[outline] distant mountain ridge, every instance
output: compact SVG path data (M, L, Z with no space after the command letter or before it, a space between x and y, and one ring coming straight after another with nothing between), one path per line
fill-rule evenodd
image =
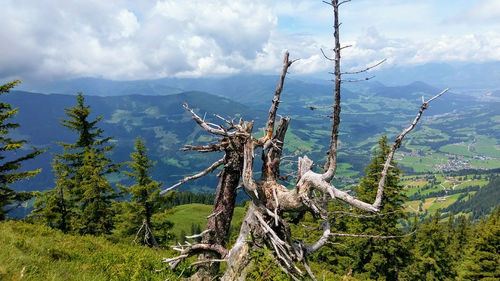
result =
M379 82L392 86L406 84L416 81L422 81L440 87L477 89L494 88L498 89L500 86L498 82L500 79L500 61L491 61L489 62L477 62L473 63L461 62L452 62L432 63L382 68L373 72Z
M225 98L202 92L186 92L166 96L151 96L135 95L108 97L85 96L86 104L91 105L92 117L102 116L103 120L97 125L104 130L103 136L115 136L113 141L116 146L112 158L118 162L128 161L133 148L133 143L136 137L140 136L145 139L153 159L159 161L155 169L155 178L168 184L180 179L186 174L202 169L216 159L217 155L202 155L192 152L180 152L179 149L185 144L194 144L210 142L212 138L204 133L192 119L189 113L181 107L185 102L203 117L206 113L206 120L217 122L212 113L220 113L224 116L241 117L247 120L255 120L257 124L263 123L262 118L266 114ZM25 169L43 167L43 173L17 187L21 189L42 190L50 188L53 184L53 177L50 165L52 157L51 153L60 153L60 148L54 143L60 141L72 143L77 137L75 133L60 125L60 119L66 119L64 108L71 107L76 104L75 96L56 94L47 95L20 91L12 91L2 100L19 108L19 113L13 121L21 123L21 127L13 131L14 136L27 139L31 145L41 148L49 148L49 152L45 153L39 157L26 163ZM199 181L200 186L207 185L213 182L212 178Z
M17 89L31 92L69 94L73 95L80 91L88 95L109 96L141 94L142 95L167 95L190 91L202 91L224 96L237 96L250 95L274 90L278 76L274 75L244 74L237 74L226 77L198 78L166 78L146 80L124 81L117 81L98 78L81 78L66 80L47 81L41 82L27 81ZM417 81L424 81L439 88L489 89L500 89L500 61L487 62L465 63L466 62L431 63L412 65L380 67L371 71L369 75L374 75L379 82L389 86L407 85ZM296 75L292 74L287 80L288 86L296 86L302 84L315 88L331 89L330 77L326 74L304 75Z
M154 173L155 178L169 186L188 174L203 170L220 156L178 151L184 144L205 144L216 140L198 127L181 105L185 102L210 121L220 122L212 115L216 113L229 118L242 118L256 121L254 132L258 133L264 124L278 78L274 76L241 76L238 78L174 79L157 84L149 84L150 94L126 94L110 96L96 96L84 91L87 103L91 106L93 116L104 116L99 125L104 131L106 136L114 136L116 147L113 158L120 162L129 160L135 138L140 135L145 139L153 159L159 161ZM392 138L413 119L421 103L421 96L429 98L442 90L421 82L415 82L403 86L389 87L377 82L348 84L342 91L343 101L341 131L340 172L355 176L362 171L371 155L371 149L382 134ZM21 91L15 91L4 97L5 101L20 109L16 120L22 126L13 132L17 136L28 139L33 146L51 149L35 161L27 163L27 168L43 167L44 172L18 189L48 189L54 185L50 164L52 157L51 152L60 152L54 141L74 142L76 136L58 123L61 118L65 118L64 108L76 105L75 95L57 94L38 94ZM285 153L292 154L299 152L321 162L329 141L330 123L328 109L332 102L332 87L328 84L319 84L287 78L278 113L292 118L285 145ZM418 132L409 136L408 143L426 145L437 152L441 145L463 142L468 136L455 136L454 130L463 128L472 122L482 122L474 132L496 137L496 131L489 129L488 123L495 113L495 103L479 103L471 97L451 93L432 103L421 124L427 130L431 130L433 136L439 135L441 128L448 135L441 141L437 142ZM205 177L184 187L196 191L214 191L216 177ZM102 81L94 86L105 90L108 84L115 89L125 88L140 82L127 83ZM214 92L192 91L178 92L183 87L204 88ZM157 85L168 85L172 91L154 92L163 88ZM402 150L415 150L413 146L405 145ZM82 83L91 85L94 80L88 79ZM425 120L438 120L434 126ZM311 111L310 107L325 108L321 110ZM295 169L291 164L286 167L290 172ZM444 121L434 118L443 115Z

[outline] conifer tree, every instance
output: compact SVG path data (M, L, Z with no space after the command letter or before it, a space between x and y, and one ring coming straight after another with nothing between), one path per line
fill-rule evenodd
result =
M404 280L427 280L431 281L436 280L455 280L456 275L453 269L453 257L450 251L449 240L449 231L445 224L439 223L439 210L436 211L432 218L421 225L415 237L414 254L414 260L410 266L404 271Z
M90 148L84 148L83 159L82 165L77 172L81 179L79 185L75 187L82 196L79 202L78 208L76 209L77 215L73 217L73 225L80 233L98 235L110 233L113 226L113 220L112 201L116 196L113 189L106 178L106 167L110 164L110 160L102 152L98 152L94 149Z
M151 169L157 164L148 158L147 154L148 150L144 141L139 136L134 143L135 151L129 155L133 160L127 163L131 171L123 171L126 175L133 179L136 183L129 187L118 185L125 191L131 195L131 203L125 202L127 210L121 215L124 216L128 213L127 218L122 219L124 228L128 225L128 229L122 230L124 233L134 231L138 236L142 231L144 235L143 243L150 246L158 244L152 232L151 218L159 210L161 200L160 191L161 184L151 178Z
M48 225L54 228L60 229L64 232L68 232L69 222L68 223L70 207L69 206L70 202L67 200L68 196L68 192L63 182L67 180L65 177L60 174L60 171L54 171L56 179L56 187L50 190L43 192L37 192L33 212L28 216L42 219Z
M6 209L6 206L16 202L21 202L30 199L34 194L26 192L16 192L8 185L20 180L32 177L39 173L41 169L30 171L18 171L21 167L21 162L31 159L44 152L35 148L32 152L20 157L18 157L10 152L15 152L23 148L27 141L25 140L14 140L8 136L10 130L17 128L21 125L17 123L10 123L9 119L15 116L18 112L17 108L13 109L11 105L0 101L0 161L2 161L0 164L0 221L5 220L7 213L14 208ZM0 86L0 95L7 93L16 85L21 82L18 80Z
M462 257L465 253L466 247L471 240L473 231L472 226L470 219L465 216L461 216L457 219L458 221L457 225L454 228L454 232L452 244L452 251L455 255L457 260Z
M107 197L107 190L104 186L105 176L111 173L118 172L119 164L113 164L108 155L115 146L108 144L112 137L102 137L103 130L97 127L97 123L103 118L101 116L89 122L90 106L84 104L84 98L82 93L78 93L76 106L64 109L69 119L60 120L62 125L77 133L77 141L73 143L57 142L63 149L62 154L54 154L53 169L55 176L56 187L44 193L37 198L32 216L39 217L46 221L47 223L64 231L75 230L82 232L99 234L109 232L107 217L101 226L92 226L88 229L81 225L87 207L94 204L89 202L90 198L84 192L92 193L99 189L105 193L101 196ZM92 172L97 173L100 178L90 179ZM89 172L93 169L98 171ZM96 204L100 206L102 202Z
M460 263L466 253L467 247L470 244L473 232L471 223L469 219L464 216L460 216L456 220L450 211L449 216L449 220L446 228L447 232L446 234L447 242L447 250L452 258L453 262L452 266L453 268L453 272L456 273Z
M349 254L352 258L348 268L353 270L354 276L358 275L378 280L398 280L398 273L408 262L409 254L409 250L405 242L401 239L378 239L370 238L366 239L352 238L349 243ZM401 229L397 227L398 221L407 218L403 205L407 200L406 195L402 192L402 188L399 183L399 178L402 172L396 167L396 163L392 160L391 167L388 171L383 199L381 207L381 215L377 216L359 217L353 217L348 224L348 232L358 234L394 236L403 235L404 233ZM384 136L379 141L378 148L374 153L372 161L365 170L366 175L362 177L359 186L354 189L359 199L365 202L371 202L375 199L382 169L390 149ZM363 211L355 210L357 214Z
M491 214L487 220L484 220L476 227L475 236L467 251L467 253L461 266L459 273L459 280L478 280L487 281L500 280L500 207L497 207Z

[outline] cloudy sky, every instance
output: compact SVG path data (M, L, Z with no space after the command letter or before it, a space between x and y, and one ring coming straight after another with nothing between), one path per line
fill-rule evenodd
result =
M97 77L120 80L151 79L169 76L186 77L229 75L239 73L278 73L284 50L289 50L292 58L300 58L291 71L297 74L308 74L328 71L330 64L321 56L320 47L326 50L332 47L332 9L320 0L140 0L0 0L2 15L0 19L0 80L19 78L25 80L46 80L85 77ZM389 59L386 66L455 61L485 61L500 60L500 0L354 0L341 7L342 37L343 44L353 44L344 54L345 68L368 65L383 58Z

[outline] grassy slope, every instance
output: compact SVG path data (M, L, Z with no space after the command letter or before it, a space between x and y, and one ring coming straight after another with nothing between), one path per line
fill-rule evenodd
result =
M184 230L187 235L191 235L191 224L199 224L202 230L205 228L207 221L206 217L211 214L212 206L210 205L199 204L195 203L196 204L191 204L181 205L174 208L175 211L170 215L169 214L168 218L174 225L172 232L178 237L180 236L180 232ZM240 207L236 207L234 213L232 222L232 226L235 227L239 226L243 220L245 214L244 212L244 208Z
M18 221L0 222L0 280L94 280L164 280L170 276L165 270L165 265L161 263L161 258L170 254L164 250L154 250L149 248L127 244L114 244L101 237L68 235L45 226L30 224ZM158 273L154 270L163 270Z
M102 237L68 235L43 225L35 225L17 221L0 222L0 280L12 281L17 280L153 280L177 279L178 273L174 276L172 272L165 272L165 265L161 263L162 257L171 257L175 254L166 250L157 250L125 243L113 243ZM212 206L200 204L188 204L175 207L168 219L174 223L173 233L178 237L183 229L187 235L191 233L191 224L199 224L204 229L206 222L206 216L210 215ZM242 221L245 209L237 206L233 217L232 228L238 228ZM158 273L154 270L163 270Z

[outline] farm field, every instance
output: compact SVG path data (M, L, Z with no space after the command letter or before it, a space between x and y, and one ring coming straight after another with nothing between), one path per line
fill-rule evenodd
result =
M404 188L406 195L410 198L406 205L406 212L414 213L422 217L430 216L437 210L443 210L458 201L464 202L482 188L488 185L491 178L499 175L493 173L475 174L457 175L450 173L443 173L435 175L431 174L403 176L400 183ZM461 213L467 215L467 213Z

